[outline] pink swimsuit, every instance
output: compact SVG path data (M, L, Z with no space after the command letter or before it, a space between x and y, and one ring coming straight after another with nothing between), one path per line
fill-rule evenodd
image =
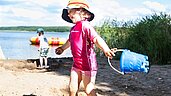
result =
M70 32L69 39L71 46L71 51L73 56L73 60L74 62L73 67L78 69L82 71L96 71L97 69L96 55L94 51L94 45L93 40L97 35L98 37L98 35L94 28L90 25L88 21L79 21L81 22L77 22L75 26L73 26Z

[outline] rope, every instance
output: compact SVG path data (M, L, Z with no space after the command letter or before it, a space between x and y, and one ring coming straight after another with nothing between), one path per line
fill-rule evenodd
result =
M124 73L119 71L113 67L110 61L110 58L108 56L108 62L111 68L117 72L123 75L124 75Z
M124 75L124 74L125 73L121 72L113 67L110 61L110 58L108 56L108 63L112 69L121 74ZM124 51L124 49L119 49L113 48L114 52L115 53L119 51Z

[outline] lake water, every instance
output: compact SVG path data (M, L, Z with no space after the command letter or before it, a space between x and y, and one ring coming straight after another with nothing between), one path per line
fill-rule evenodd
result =
M39 46L31 45L30 41L29 41L31 37L33 37L37 36L37 33L35 32L12 32L0 31L0 46L6 59L37 59L39 58L38 47ZM55 58L68 57L72 57L69 47L64 53L60 55L56 55L55 53L55 49L60 46L50 46L50 48L49 52L48 57ZM49 37L53 37L66 38L67 40L69 33L69 32L45 32L45 36L48 38Z

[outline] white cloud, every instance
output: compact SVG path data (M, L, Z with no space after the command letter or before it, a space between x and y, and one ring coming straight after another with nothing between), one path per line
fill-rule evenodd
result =
M112 19L116 19L120 21L121 21L125 20L123 21L133 20L139 18L140 14L142 17L142 14L149 14L151 11L149 9L140 7L141 8L131 8L131 9L125 6L124 6L118 2L113 0L101 1L100 3L99 0L92 0L93 4L91 5L92 7L92 9L95 15L95 22L99 22L95 24L98 24L104 22L102 20L110 18ZM100 22L101 20L102 22Z
M120 9L120 7L119 3L113 0L109 0L105 1L106 0L101 1L97 0L91 0L90 5L90 9L95 15L95 17L93 21L93 24L98 24L102 22L100 21L104 22L102 20L112 17L113 17L115 18L119 13L118 9Z
M34 10L34 11L30 9L21 8L23 9L19 8L12 8L13 15L19 17L23 17L31 19L36 19L41 18L45 16L44 12L38 10Z
M166 11L166 6L157 2L153 2L147 1L140 3L141 4L146 6L141 6L141 5L134 7L133 6L135 5L124 6L118 1L113 0L101 1L99 3L99 0L92 0L90 1L94 3L91 5L95 15L96 16L94 20L96 21L94 22L99 22L100 20L104 20L106 18L116 19L120 21L125 21L134 20L144 17L144 16L152 14L154 11L159 12L157 11L161 12Z
M9 4L0 6L0 26L6 25L10 24L11 26L13 23L14 27L16 25L45 25L49 26L54 25L70 25L72 24L68 23L61 18L62 10L62 9L66 7L68 0L20 0L12 0L14 1L8 0L3 0L12 3L11 5ZM90 1L90 10L95 14L95 18L92 22L93 25L101 23L101 20L108 18L114 19L127 21L128 20L133 20L139 18L139 17L151 14L154 10L157 11L167 11L170 15L171 13L170 7L163 4L156 2L147 1L138 3L142 5L133 6L135 5L123 6L120 2L119 0L118 1L114 0L87 0ZM146 6L141 6L144 5Z
M64 7L65 6L66 8L66 4L68 0L63 0L62 2L59 0L29 0L29 3L27 0L23 0L18 2L13 5L7 4L9 5L3 6L5 5L1 6L0 4L0 9L3 9L1 10L0 11L0 26L6 26L11 25L15 26L26 25L38 25L47 26L52 25L50 26L60 25L64 25L65 22L63 21L61 17L61 12ZM55 10L54 12L50 12L50 10ZM14 0L12 1L15 2ZM60 12L60 13L56 13L59 12ZM59 18L60 16L60 20Z
M65 7L67 4L68 0L29 0L29 3L30 1L33 5L33 3L37 5L38 6L48 7L49 6L56 6ZM28 0L26 0L26 1L27 1Z
M166 10L166 7L163 5L157 2L146 1L142 3L146 6L146 7L151 9L152 10L157 11L161 11L162 12Z

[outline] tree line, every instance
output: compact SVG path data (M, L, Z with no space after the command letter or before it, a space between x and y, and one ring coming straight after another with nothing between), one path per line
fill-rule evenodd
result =
M45 31L50 32L69 32L70 28L69 26L48 26L50 27L46 26L16 26L12 27L0 27L0 30L10 30L23 31L36 31L38 27L39 29L40 27L44 29Z

